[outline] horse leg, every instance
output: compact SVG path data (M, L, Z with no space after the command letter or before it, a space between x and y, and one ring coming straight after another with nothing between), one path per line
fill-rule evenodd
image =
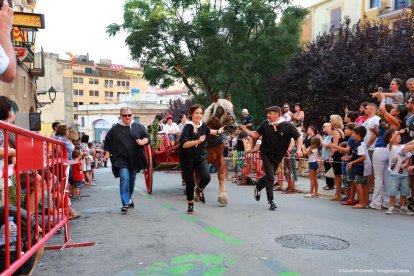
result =
M224 159L223 157L218 160L217 160L216 164L215 164L218 169L219 189L219 191L218 202L223 205L227 205L228 203L228 197L226 192L225 183L225 166Z

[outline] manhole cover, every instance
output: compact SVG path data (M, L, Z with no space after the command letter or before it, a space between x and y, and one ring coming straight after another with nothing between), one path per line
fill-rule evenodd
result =
M275 238L276 242L286 247L293 248L313 249L320 250L336 250L345 249L349 247L349 243L344 240L332 237L323 235L305 234L293 234L289 235L285 235Z

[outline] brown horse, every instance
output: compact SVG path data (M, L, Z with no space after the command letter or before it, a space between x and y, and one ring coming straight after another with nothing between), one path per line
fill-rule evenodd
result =
M233 105L230 101L223 99L218 99L206 109L203 116L203 120L207 125L209 127L213 129L218 129L224 125L225 133L231 134L235 132L237 128L237 125L235 115L235 110ZM225 187L225 162L223 153L224 149L223 137L219 137L212 135L207 138L208 164L214 164L218 171L219 185L219 189L218 202L226 206L228 202L228 198Z

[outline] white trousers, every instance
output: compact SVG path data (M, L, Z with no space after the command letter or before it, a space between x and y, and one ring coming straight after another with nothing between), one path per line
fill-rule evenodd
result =
M389 173L388 169L389 163L389 152L388 148L381 148L379 147L374 150L372 159L375 180L374 185L374 190L371 201L370 207L377 209L381 209L382 205L388 208L389 206L389 196L387 195L388 189L388 183Z

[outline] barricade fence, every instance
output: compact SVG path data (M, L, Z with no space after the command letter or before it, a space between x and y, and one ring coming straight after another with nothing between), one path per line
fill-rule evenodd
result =
M93 245L93 242L78 244L70 244L68 179L70 165L68 161L68 152L64 143L55 139L48 138L33 132L0 121L0 190L1 188L0 227L4 225L4 244L0 244L0 264L1 272L0 276L16 274L28 274L34 267L37 252L40 257L43 249L54 249L75 246ZM45 246L46 242L55 234L64 227L64 245ZM10 236L9 225L9 217L13 217L13 221L17 228L17 237Z

